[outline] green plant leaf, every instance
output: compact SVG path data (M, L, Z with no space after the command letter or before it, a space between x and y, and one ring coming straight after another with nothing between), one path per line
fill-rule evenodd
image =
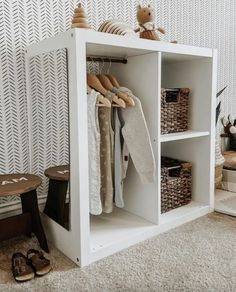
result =
M217 125L217 124L221 110L221 102L219 102L216 108L216 121L215 125ZM216 98L217 98L224 92L228 85L227 85L216 94Z
M221 103L220 101L216 108L216 126L217 124L221 110Z
M216 98L218 98L224 91L227 87L229 85L227 85L216 94Z

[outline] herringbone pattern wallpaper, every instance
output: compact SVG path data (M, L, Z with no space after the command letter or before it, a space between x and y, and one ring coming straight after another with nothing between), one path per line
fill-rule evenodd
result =
M69 164L69 125L68 121L69 115L68 90L67 65L67 53L66 49L61 49L45 54L39 55L30 59L29 67L30 83L30 93L32 104L32 161L32 169L33 173L37 174L44 178L43 182L38 191L39 196L46 194L48 186L48 180L45 178L44 173L45 169L52 166Z
M0 56L1 60L0 75L0 173L27 171L28 167L28 153L27 118L24 52L25 46L56 34L69 28L72 14L77 1L71 0L0 0ZM143 4L152 3L156 10L157 16L157 24L166 28L167 34L164 39L169 40L177 39L179 43L218 48L219 52L218 73L218 90L228 83L228 88L224 96L223 111L227 114L231 112L236 116L236 36L235 32L236 24L236 1L232 0L159 0L157 1L142 1ZM86 0L82 1L88 13L90 22L93 28L97 29L101 22L106 19L118 17L136 26L135 14L138 1L126 0ZM1 206L11 203L15 198L7 197L0 200ZM41 133L46 136L46 132Z

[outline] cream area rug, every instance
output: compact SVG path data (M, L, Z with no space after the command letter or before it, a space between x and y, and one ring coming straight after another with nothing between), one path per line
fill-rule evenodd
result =
M33 247L39 248L35 239L20 238L0 243L0 291L30 291L50 292L63 291L81 291L98 292L125 291L135 292L156 291L160 292L177 291L221 292L236 291L236 218L216 213L208 215L134 246L82 269L78 268L68 259L57 250L51 246L50 258L54 270L44 277L34 279L29 282L21 284L15 283L12 277L10 268L11 256L13 252L20 251L24 252Z

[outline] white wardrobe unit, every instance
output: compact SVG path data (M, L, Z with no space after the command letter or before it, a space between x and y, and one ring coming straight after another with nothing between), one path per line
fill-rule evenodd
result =
M62 48L67 48L68 66L70 143L70 189L71 193L70 224L70 231L66 230L46 216L42 215L49 240L59 249L81 267L169 229L199 217L212 211L214 206L214 158L216 74L216 50L194 47L177 44L124 37L80 29L72 29L65 32L27 47L26 57L27 83L29 88L29 59L35 56ZM131 89L141 100L151 137L157 168L155 183L143 185L134 167L130 162L124 189L125 209L116 209L110 214L103 214L99 216L89 216L88 161L87 120L86 69L86 56L100 56L127 59L127 64L112 64L110 72L114 74L121 84ZM190 204L161 215L160 164L161 155L167 156L188 161L193 164L192 200ZM161 135L160 128L160 96L162 87L171 88L189 87L191 91L190 100L190 125L188 131L181 133ZM30 98L30 90L28 89L29 112L31 107ZM33 121L29 118L29 129ZM33 142L31 138L31 149Z

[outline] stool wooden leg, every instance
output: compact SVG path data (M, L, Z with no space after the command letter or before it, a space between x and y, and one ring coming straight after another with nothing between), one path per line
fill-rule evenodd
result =
M68 181L59 181L50 179L49 183L49 187L46 205L45 206L44 213L48 215L51 218L60 224L60 225L65 226L66 221L65 219L66 197L68 185Z
M49 251L46 238L42 224L39 212L37 197L37 193L36 190L35 190L22 194L21 195L22 209L23 213L29 213L31 214L32 226L32 230L37 238L41 247L44 251L49 252Z

